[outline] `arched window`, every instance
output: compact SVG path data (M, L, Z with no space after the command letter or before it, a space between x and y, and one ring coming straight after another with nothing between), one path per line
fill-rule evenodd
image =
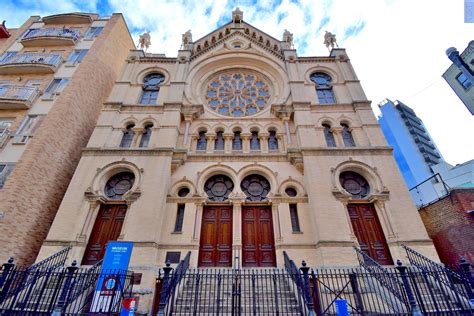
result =
M148 105L149 104L156 104L160 87L159 85L165 80L165 78L162 74L156 73L155 73L147 75L144 79L143 86L143 90L139 103Z
M242 150L242 146L241 133L240 131L236 131L235 133L234 131L234 136L232 144L232 149L235 150Z
M206 150L207 148L206 132L205 131L201 131L200 133L199 131L199 137L197 141L197 150Z
M354 199L363 199L367 197L370 191L370 188L367 180L357 173L350 171L346 171L341 173L339 178L341 186L349 193L351 194Z
M241 184L241 189L246 195L248 201L262 201L266 199L267 195L270 191L270 185L267 179L263 176L254 174L255 175L250 175L244 178Z
M148 147L149 141L151 137L153 125L146 125L143 132L140 142L139 147L143 148Z
M120 145L121 148L128 148L131 146L134 136L134 134L133 129L135 125L133 124L129 124L123 134L123 136Z
M336 103L335 97L332 88L332 78L328 75L324 73L315 73L310 76L310 80L315 83L316 87L317 96L320 104L327 104Z
M269 150L278 150L278 141L276 136L276 132L274 131L269 131L268 146Z
M224 150L224 146L225 144L223 136L223 132L221 131L216 133L215 145L214 149L217 150Z
M106 184L105 189L105 194L109 199L119 200L123 198L123 195L131 189L134 183L135 175L131 172L120 172L110 178Z
M232 191L234 187L232 180L228 177L224 175L217 175L213 176L207 180L204 186L204 189L210 201L223 201L227 200L229 195Z
M336 147L336 145L333 133L332 134L331 127L327 124L323 124L324 132L325 139L328 147Z
M342 136L344 144L347 147L354 147L355 145L355 143L350 130L347 124L341 123L342 131Z
M260 141L258 136L258 132L256 131L255 131L251 133L250 145L250 149L253 150L260 150Z

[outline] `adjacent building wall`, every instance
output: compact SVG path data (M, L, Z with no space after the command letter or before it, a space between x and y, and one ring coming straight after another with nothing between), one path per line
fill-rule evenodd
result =
M106 24L101 35L90 49L86 57L71 79L68 85L58 98L18 162L12 174L4 187L0 192L0 209L3 213L0 223L2 249L0 253L0 260L4 261L12 255L18 263L32 263L34 260L54 218L55 214L79 160L82 149L86 144L93 129L103 103L106 99L129 51L134 46L124 20L121 14L114 14Z

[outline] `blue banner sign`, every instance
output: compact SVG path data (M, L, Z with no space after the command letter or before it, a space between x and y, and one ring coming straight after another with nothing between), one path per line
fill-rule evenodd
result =
M98 312L107 310L107 306L111 306L120 296L125 284L125 276L128 268L133 247L133 242L115 241L109 241L107 245L106 251L104 256L100 274L96 287L93 301L90 312Z
M335 301L336 309L336 315L341 316L348 316L350 315L348 307L348 304L346 300L337 300Z

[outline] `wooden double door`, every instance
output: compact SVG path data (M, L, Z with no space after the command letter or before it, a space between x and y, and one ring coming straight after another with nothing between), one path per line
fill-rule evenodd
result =
M103 258L107 244L111 240L117 240L120 235L127 209L127 205L101 205L100 209L97 216L82 262L83 265L93 265Z
M358 240L360 247L360 249L380 264L385 265L392 265L393 261L379 220L373 204L348 204L348 209L349 215L354 232Z
M276 267L276 261L274 237L271 206L246 206L242 208L242 263L243 267Z
M198 267L232 267L232 211L231 206L211 206L203 208L199 255Z
M242 208L242 266L247 267L272 267L276 266L276 261L271 208L266 206L246 206ZM232 211L231 206L208 206L203 209L198 266L202 267L232 267Z

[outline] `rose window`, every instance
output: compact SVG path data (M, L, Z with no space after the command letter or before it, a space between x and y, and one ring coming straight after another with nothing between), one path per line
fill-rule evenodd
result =
M239 117L251 115L255 114L264 109L268 103L270 96L270 89L267 81L257 74L250 73L243 71L227 73L220 74L213 78L208 84L205 98L209 106L215 111L220 114L228 116Z
M117 200L122 199L123 195L131 189L133 185L135 178L134 174L130 172L122 172L117 174L110 178L105 187L105 193L108 198Z
M350 171L340 173L340 182L343 188L349 193L356 199L363 199L367 197L369 193L370 189L369 185L364 177L358 174Z

